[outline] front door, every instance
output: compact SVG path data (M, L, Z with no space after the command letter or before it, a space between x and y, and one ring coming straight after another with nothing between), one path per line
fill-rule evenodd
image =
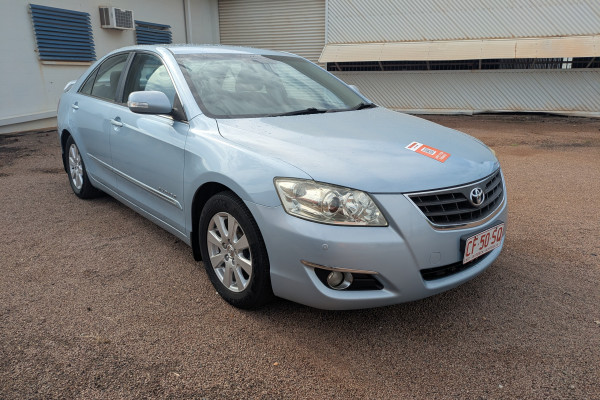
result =
M121 107L111 115L110 136L110 145L113 165L117 174L117 188L122 196L179 232L185 232L183 184L184 148L189 126L186 122L179 121L168 115L135 114L126 107ZM125 104L130 93L135 91L156 90L165 93L173 105L176 101L176 90L164 65L157 56L147 53L136 53L126 78L122 99Z

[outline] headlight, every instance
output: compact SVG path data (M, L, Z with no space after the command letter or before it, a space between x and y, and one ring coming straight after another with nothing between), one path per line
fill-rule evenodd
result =
M316 182L310 180L283 178L276 178L274 182L282 204L287 213L297 217L321 223L343 225L382 226L387 226L387 222L383 215L369 195L361 191Z

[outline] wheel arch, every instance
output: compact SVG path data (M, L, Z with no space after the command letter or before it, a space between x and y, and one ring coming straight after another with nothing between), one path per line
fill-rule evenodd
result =
M68 169L66 157L65 158L66 152L66 144L68 140L68 138L72 136L71 135L69 131L67 129L63 129L61 132L60 136L60 140L62 155L62 159L63 167L66 173L69 173Z
M202 185L195 191L192 202L191 209L192 214L191 217L192 222L191 237L191 244L194 258L197 262L202 260L198 239L198 224L201 212L208 200L213 196L218 193L226 191L230 192L237 197L240 198L230 187L218 182L210 181L212 182L207 182Z

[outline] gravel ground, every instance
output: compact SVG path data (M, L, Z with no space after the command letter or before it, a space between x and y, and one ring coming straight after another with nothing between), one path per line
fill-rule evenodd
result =
M84 202L73 196L60 162L56 132L0 136L0 399L51 398L86 399L143 398L268 399L272 398L415 399L446 398L488 399L505 398L600 399L600 120L539 116L437 116L430 119L478 137L497 151L507 179L510 213L505 250L493 266L477 278L452 291L417 302L376 309L346 312L323 312L279 299L260 311L248 312L231 308L216 295L200 263L194 262L190 247L109 197Z

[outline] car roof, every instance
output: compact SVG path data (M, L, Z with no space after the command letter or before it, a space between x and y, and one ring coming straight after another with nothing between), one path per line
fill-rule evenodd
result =
M160 49L166 49L175 54L246 54L290 56L299 57L291 53L247 47L220 45L206 45L184 44L169 44L167 45L141 45L131 46L119 49L116 51L125 51L140 50L157 51Z

